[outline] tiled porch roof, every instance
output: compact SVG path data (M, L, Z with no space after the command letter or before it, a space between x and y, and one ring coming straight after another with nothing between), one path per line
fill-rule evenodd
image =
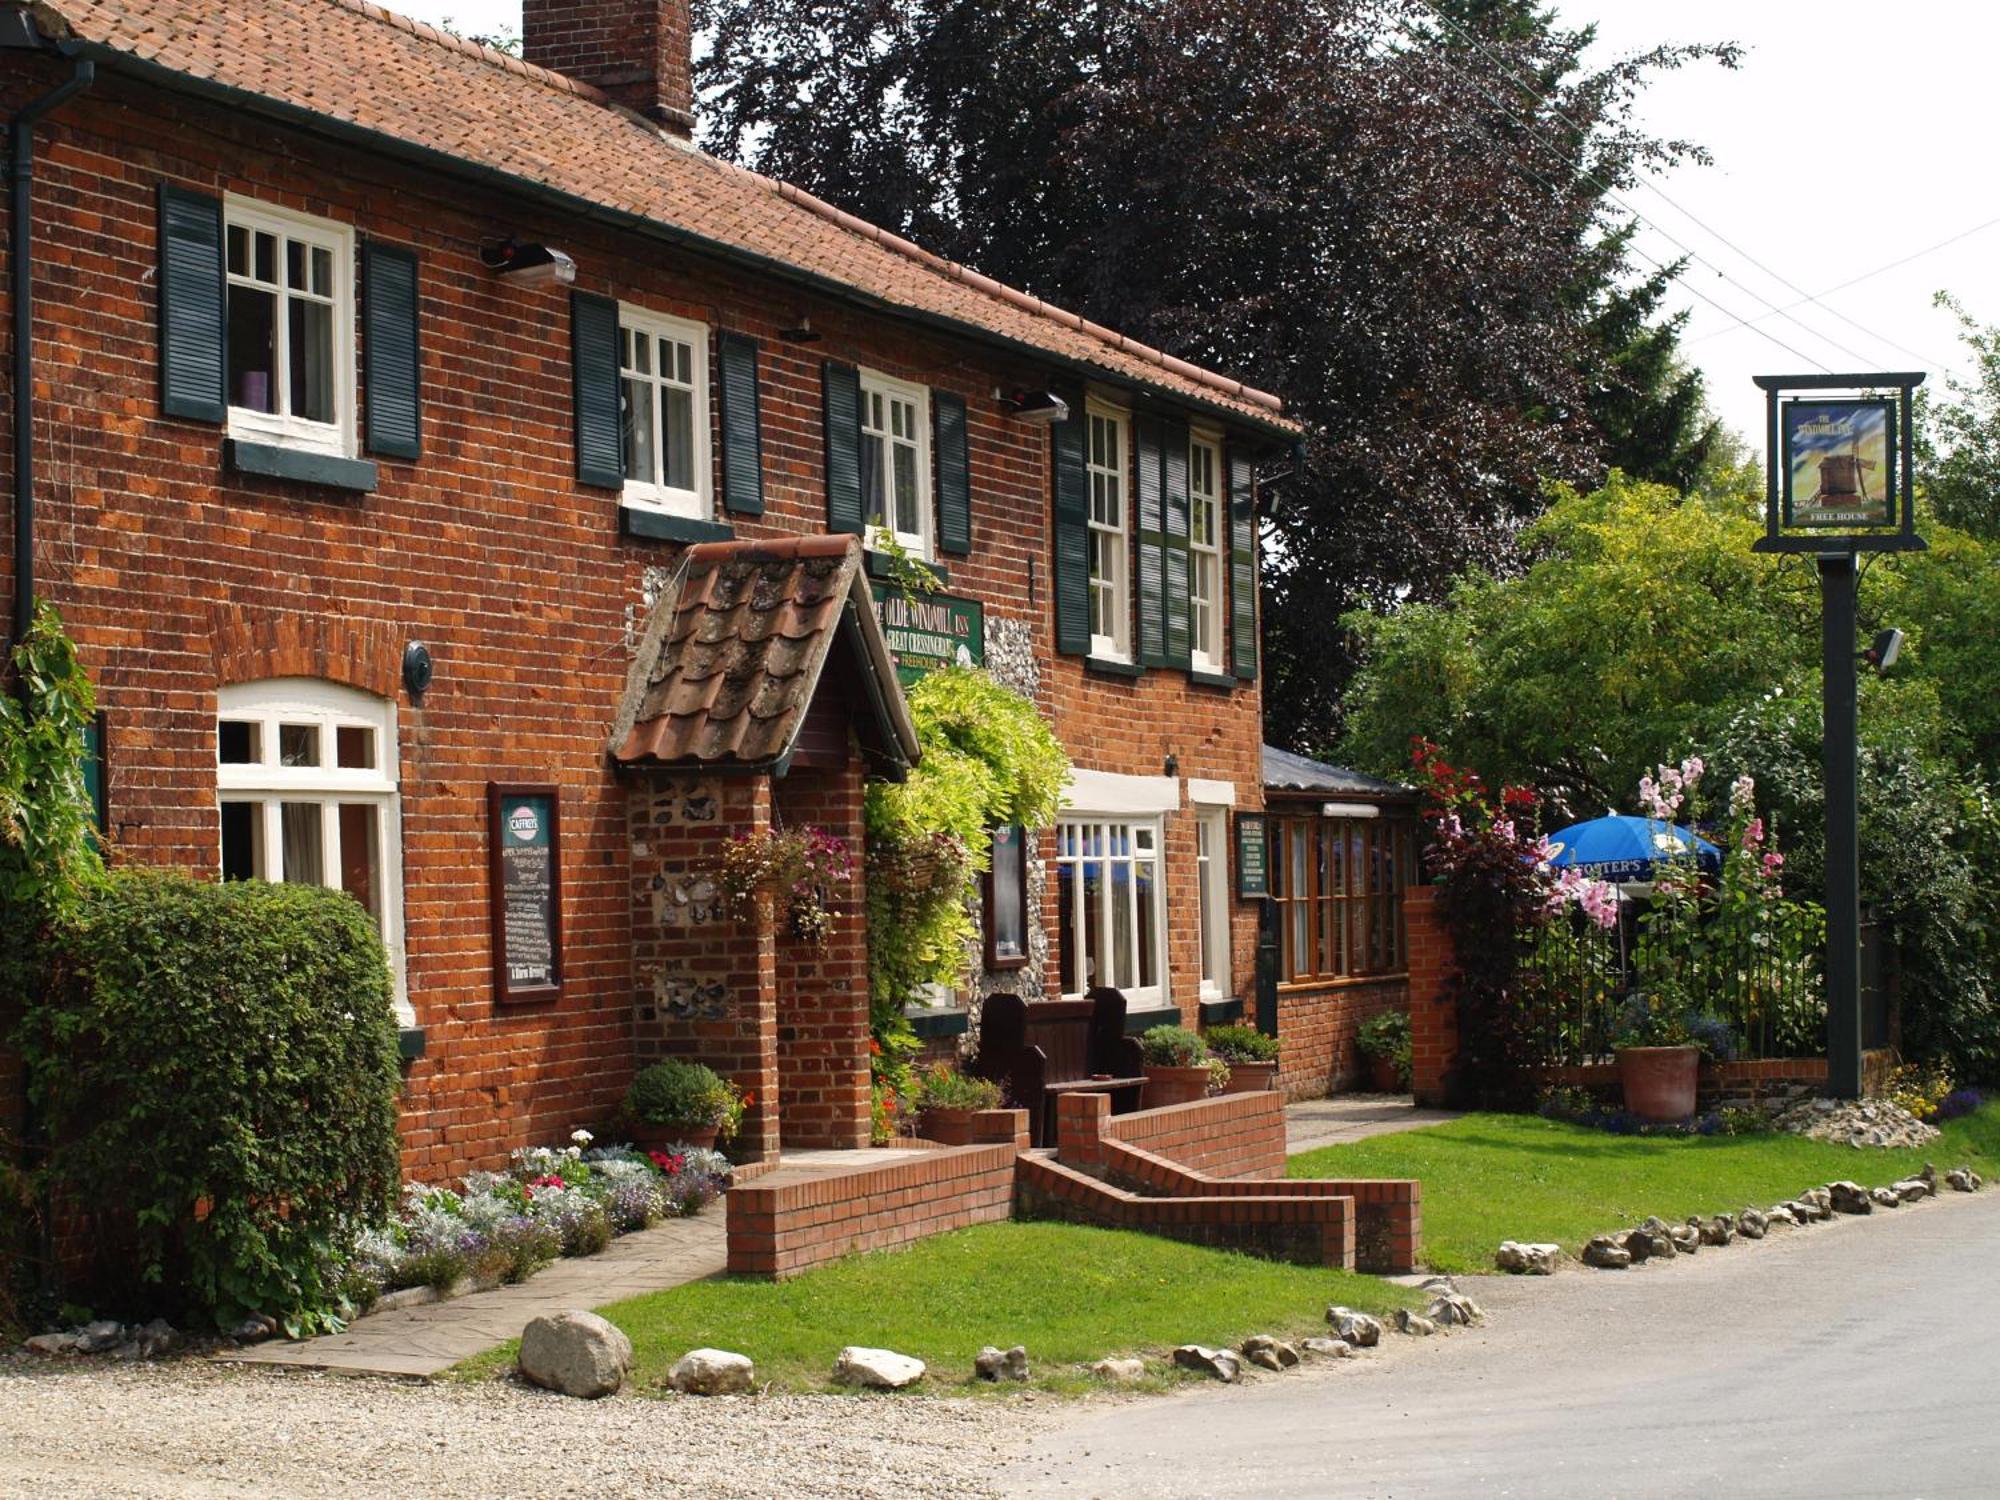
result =
M655 603L630 675L611 747L615 760L629 767L785 771L835 649L849 650L861 687L859 695L873 711L861 739L890 769L917 763L916 736L870 596L859 538L835 535L700 544L691 548Z
M1277 398L1144 345L926 251L792 187L733 166L670 138L640 116L611 106L597 89L357 0L33 0L31 10L68 51L163 84L205 93L241 108L284 116L304 126L419 158L440 170L478 175L645 232L652 232L897 313L1041 355L1077 374L1118 380L1158 391L1286 437L1297 435Z

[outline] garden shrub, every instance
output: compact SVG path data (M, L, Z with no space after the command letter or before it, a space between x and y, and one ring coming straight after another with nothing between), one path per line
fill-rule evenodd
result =
M725 1137L733 1135L740 1124L745 1104L738 1088L706 1065L679 1059L668 1059L640 1070L629 1087L625 1103L626 1112L633 1120L649 1126L714 1127Z
M1208 1028L1203 1034L1210 1051L1227 1062L1274 1062L1279 1056L1279 1040L1247 1025L1222 1025Z
M1182 1026L1167 1024L1150 1027L1140 1035L1140 1049L1144 1064L1159 1067L1192 1067L1204 1064L1210 1059L1209 1047L1200 1035Z
M1002 1091L998 1084L963 1073L941 1062L922 1070L916 1077L916 1101L918 1109L961 1110L977 1111L997 1109L1002 1105Z
M116 871L84 900L63 938L65 973L26 1014L22 1044L33 1097L49 1125L51 1178L65 1201L129 1229L138 1273L183 1315L227 1327L253 1312L272 1314L292 1332L329 1326L338 1297L337 1266L353 1230L387 1215L398 1183L398 1042L387 959L374 923L350 896L323 888L252 881L216 885L161 871Z

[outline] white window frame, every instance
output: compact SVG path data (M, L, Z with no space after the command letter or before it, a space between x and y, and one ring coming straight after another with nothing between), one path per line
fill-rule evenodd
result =
M1232 993L1229 882L1229 808L1222 806L1195 804L1197 881L1204 907L1198 927L1200 994L1204 1000L1220 999Z
M881 442L880 483L888 525L868 521L870 542L885 534L906 552L926 561L933 561L934 505L932 477L930 388L863 367L859 370L860 424L863 436L876 436ZM918 529L912 533L894 525L894 449L900 444L914 450L917 487L916 501ZM898 401L912 405L914 432L907 440L872 424L873 399L879 397L885 402Z
M1092 986L1107 985L1123 992L1131 1009L1158 1008L1168 1002L1167 936L1169 921L1166 852L1162 818L1063 812L1058 819L1052 874L1057 882L1070 881L1078 931L1061 933L1060 951L1064 961L1081 954L1086 966L1081 990L1069 991L1069 973L1057 975L1067 998L1080 998ZM1084 944L1083 905L1084 896L1083 865L1093 862L1139 864L1141 836L1152 845L1146 860L1153 866L1154 918L1151 953L1155 983L1141 987L1136 982L1141 957L1136 880L1127 881L1126 892L1134 945L1128 954L1089 954ZM1104 830L1108 847L1112 828L1126 831L1130 855L1084 855L1085 831ZM1112 905L1118 882L1103 878L1099 891L1099 932L1113 933Z
M618 320L621 467L624 462L624 409L627 381L643 382L654 407L654 478L636 478L626 475L620 501L627 508L688 519L709 520L713 514L709 333L706 325L620 302ZM691 397L693 489L686 489L664 483L664 414L659 392L665 386L689 390ZM629 339L642 335L657 344L663 338L690 346L690 384L663 380L657 368L639 375L626 366L625 351Z
M1220 675L1224 669L1222 651L1224 565L1222 540L1226 533L1222 507L1222 455L1219 436L1199 430L1191 435L1189 458L1189 520L1188 577L1191 660L1193 670ZM1200 523L1203 506L1207 507L1210 525L1208 539L1204 543ZM1205 491L1198 485L1205 471L1209 486ZM1206 453L1206 466L1196 455Z
M280 678L223 686L218 693L216 768L218 834L223 804L248 803L258 806L261 817L260 846L267 860L283 848L282 804L317 804L321 810L322 885L341 889L339 804L367 803L379 808L377 864L381 885L378 920L389 958L399 1019L404 1026L416 1024L407 996L404 948L397 723L394 703L342 685L308 678ZM338 768L335 731L341 727L362 727L375 732L375 767L363 769ZM280 761L280 725L312 725L318 737L320 766L285 766ZM218 727L224 721L254 724L259 758L255 763L222 763ZM258 878L270 878L267 865Z
M228 272L227 235L232 227L279 236L278 273L282 282L285 260L282 241L290 238L331 252L333 267L333 388L335 421L328 423L293 416L283 410L267 414L232 403L227 407L227 431L231 438L350 458L356 453L356 408L355 237L351 226L230 194L224 200L224 256L225 286L245 285L268 291L271 285ZM289 405L289 288L276 291L273 374L279 406ZM228 355L224 347L225 379Z
M1131 662L1132 604L1131 584L1132 484L1130 449L1130 412L1092 397L1086 401L1085 451L1088 498L1089 559L1088 586L1100 625L1108 612L1112 630L1108 633L1092 628L1090 655L1120 662ZM1101 518L1109 508L1102 500L1114 485L1118 496L1117 525ZM1110 462L1099 461L1099 423L1108 424L1112 439L1106 446ZM1101 558L1111 562L1108 572L1100 568Z

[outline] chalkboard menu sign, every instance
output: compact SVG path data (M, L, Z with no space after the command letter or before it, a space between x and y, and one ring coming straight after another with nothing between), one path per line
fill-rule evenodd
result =
M1235 819L1237 892L1239 898L1260 898L1270 895L1269 880L1267 824L1265 815L1260 813L1239 813Z
M548 999L560 994L562 973L559 805L555 786L508 786L489 784L489 880L495 1001L501 1002Z

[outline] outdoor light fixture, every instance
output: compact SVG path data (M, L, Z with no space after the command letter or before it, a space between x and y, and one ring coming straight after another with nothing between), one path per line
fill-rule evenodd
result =
M540 243L518 241L511 236L505 239L483 243L480 250L481 263L514 285L529 287L572 284L576 276L576 267L572 258L565 253Z
M1905 635L1900 629L1890 628L1878 633L1869 649L1863 653L1863 658L1880 674L1885 673L1894 666L1899 657Z
M1062 423L1068 419L1069 409L1067 402L1052 392L1044 391L1002 393L996 390L995 395L1008 410L1008 415L1018 421L1032 425L1048 426Z
M1170 752L1165 755L1163 765L1163 774L1168 777L1176 777L1179 772L1179 763L1176 755Z
M783 341L795 344L810 344L819 342L823 337L821 333L812 327L809 317L801 316L795 326L783 329L779 332L779 338Z

